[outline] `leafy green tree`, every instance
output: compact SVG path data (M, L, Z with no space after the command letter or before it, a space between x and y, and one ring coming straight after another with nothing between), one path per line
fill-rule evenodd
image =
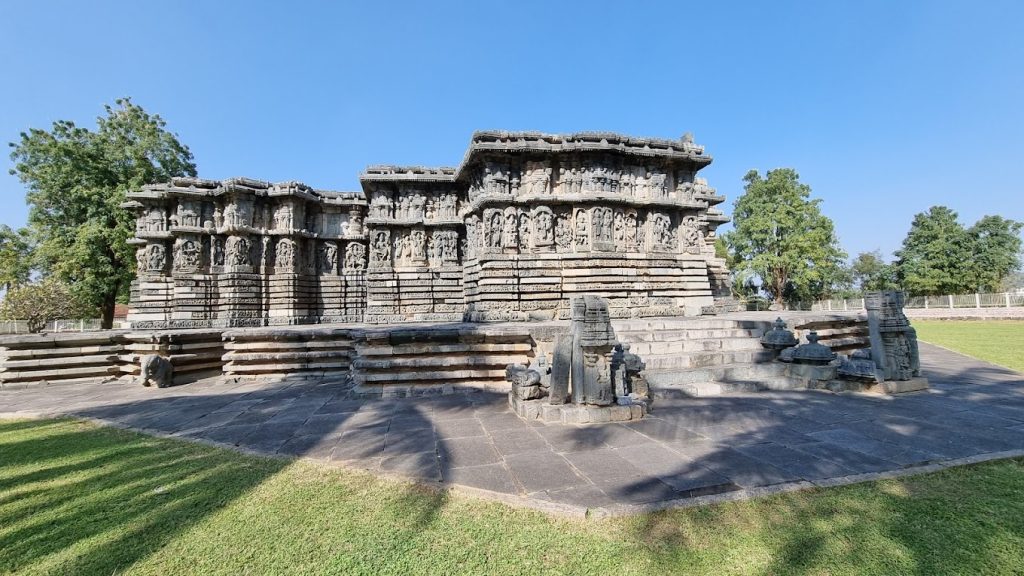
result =
M32 256L33 248L29 231L25 229L14 230L6 225L0 225L0 284L7 292L14 286L26 283L29 279L32 269Z
M1014 272L1005 277L1001 283L998 291L1005 292L1013 292L1024 288L1024 273L1020 272ZM1022 255L1018 255L1019 259Z
M121 207L126 191L179 176L197 174L191 151L166 129L164 120L159 115L151 115L128 99L118 99L114 106L105 106L106 115L97 118L97 129L92 131L65 120L55 122L50 130L34 129L20 135L20 141L11 145L15 168L11 171L28 187L29 223L38 241L37 255L43 271L64 281L101 311L103 328L112 326L115 301L126 298L135 267L134 253L127 241L134 233L134 217Z
M44 329L49 322L61 319L75 319L90 315L95 312L94 308L84 301L65 284L55 278L51 277L36 283L18 285L9 290L0 304L0 319L11 321L18 320L25 321L30 332L35 333Z
M973 273L972 284L978 291L996 291L1000 289L1005 279L1021 267L1021 249L1022 243L1020 235L1024 223L1004 218L1000 216L985 215L967 231L970 238L971 246L970 268Z
M820 212L820 199L810 199L810 187L800 182L796 170L786 168L768 171L763 178L755 169L745 174L745 192L734 202L733 229L724 236L732 254L734 272L752 272L762 279L762 288L777 304L818 299L830 296L843 279L842 264L846 256L839 246L832 221Z
M871 252L861 252L852 262L850 268L853 284L860 292L897 289L897 285L894 268L884 261L880 251L876 250Z
M896 251L895 267L900 284L913 295L941 295L974 292L971 268L971 237L959 222L957 213L945 206L933 206L926 212L916 214L900 250Z

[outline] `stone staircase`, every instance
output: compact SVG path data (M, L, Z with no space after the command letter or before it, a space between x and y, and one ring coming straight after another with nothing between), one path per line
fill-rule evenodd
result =
M507 393L511 385L506 380L506 366L515 363L526 363L532 355L533 345L529 330L524 326L504 326L470 324L435 327L406 327L364 331L356 340L352 371L355 395L366 397L400 397L445 393L459 389L493 390Z
M223 335L223 373L227 376L282 376L300 374L310 376L328 376L342 374L347 376L354 353L352 330L323 327L295 327L291 328L267 328L225 331Z
M657 398L713 396L733 392L746 392L770 389L789 389L800 385L786 375L787 365L774 361L774 355L761 346L759 339L771 323L751 320L701 319L646 321L633 320L616 323L616 334L620 340L630 344L630 351L639 355L647 365L645 373L653 395Z

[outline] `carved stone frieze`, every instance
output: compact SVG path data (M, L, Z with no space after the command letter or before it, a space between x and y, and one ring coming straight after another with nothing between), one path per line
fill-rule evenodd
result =
M130 192L123 206L136 214L136 265L146 289L133 289L131 320L145 326L223 326L303 323L322 318L362 318L371 322L448 318L518 320L566 317L570 297L585 290L607 295L614 316L647 316L663 313L697 313L713 303L710 285L696 269L704 266L708 277L720 277L725 266L709 249L716 227L727 220L714 206L724 201L697 173L711 161L693 141L636 138L606 133L556 135L525 132L477 132L459 167L371 166L360 176L361 192L320 191L298 182L271 183L243 177L219 181L182 178ZM166 290L159 287L176 277L191 284Z

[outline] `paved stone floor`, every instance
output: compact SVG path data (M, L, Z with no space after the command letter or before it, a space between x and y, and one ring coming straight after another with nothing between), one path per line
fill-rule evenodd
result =
M752 493L765 486L823 485L922 465L1024 449L1024 375L922 343L923 362L933 390L893 397L806 391L765 392L658 402L651 416L636 423L574 426L526 423L508 411L505 396L486 392L440 397L366 401L347 399L344 383L336 380L255 382L210 381L164 389L147 388L121 383L52 386L0 391L0 414L69 415L98 419L141 430L231 445L262 453L276 453L337 462L361 468L510 495L523 501L602 510L655 507L699 495Z

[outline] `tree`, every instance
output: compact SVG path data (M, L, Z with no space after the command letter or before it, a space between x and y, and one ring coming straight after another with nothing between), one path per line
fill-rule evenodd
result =
M876 250L871 252L863 252L857 255L851 264L850 269L854 286L861 292L885 290L891 290L897 288L897 284L893 267L884 261L880 251Z
M1000 289L1005 279L1021 267L1020 255L1022 243L1020 235L1024 223L1018 222L998 216L985 215L967 231L970 238L972 286L979 291L996 291Z
M81 318L95 311L91 306L84 302L65 284L53 278L48 278L36 283L19 285L12 288L7 292L0 307L0 318L9 321L19 320L26 321L30 332L35 333L44 329L47 324L55 320Z
M926 212L916 214L900 251L895 252L897 259L894 264L900 284L909 292L916 295L941 295L974 292L978 287L976 266L973 255L976 243L974 236L959 223L957 213L945 206L933 206Z
M734 229L724 236L732 252L734 267L739 271L753 272L762 279L762 289L778 304L828 297L843 277L842 264L846 256L839 246L832 221L820 212L820 199L810 199L810 187L799 182L799 176L794 169L769 170L764 178L754 169L744 176L745 185L744 192L735 202L733 216Z
M126 298L135 267L134 249L126 242L133 235L134 217L121 207L126 191L179 176L197 174L191 151L174 134L165 130L165 122L159 115L151 115L127 99L118 99L114 107L105 105L106 115L97 119L97 130L92 131L65 120L55 122L50 131L34 129L20 135L20 141L11 145L15 168L11 171L28 187L29 223L38 242L37 255L43 271L69 283L75 291L100 310L104 329L112 325L115 301Z
M32 255L33 247L28 229L13 230L8 225L0 225L0 284L7 292L14 286L26 283L29 279L32 268Z

